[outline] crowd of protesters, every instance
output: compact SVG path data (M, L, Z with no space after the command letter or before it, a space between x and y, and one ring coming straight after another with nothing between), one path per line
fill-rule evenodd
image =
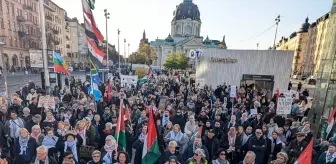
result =
M230 97L230 85L223 84L214 88L210 86L199 87L192 78L185 78L171 72L166 75L152 77L147 83L139 85L131 98L127 96L117 77L98 87L103 94L101 99L96 101L93 96L87 93L87 84L79 85L73 82L61 89L57 87L51 92L54 97L55 106L47 109L38 106L39 97L46 94L44 90L37 86L31 81L15 93L8 95L1 93L0 128L0 147L1 155L0 164L6 163L21 164L79 164L83 163L96 164L141 164L143 145L147 136L148 112L150 106L155 108L155 118L161 155L156 163L161 164L282 164L293 164L303 151L314 136L307 118L310 108L308 104L306 94L301 94L299 99L293 98L292 113L287 116L276 114L277 97L268 90L256 90L254 85L237 87L237 97ZM317 139L314 143L313 163L322 164L336 163L336 137ZM121 149L114 137L121 102L130 109L131 119L126 127L126 149ZM89 146L94 148L87 157L82 146ZM252 108L257 113L252 113Z

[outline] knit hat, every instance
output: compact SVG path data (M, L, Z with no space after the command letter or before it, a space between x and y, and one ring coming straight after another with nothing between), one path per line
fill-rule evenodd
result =
M327 146L330 147L331 146L336 147L336 144L335 143L331 143Z

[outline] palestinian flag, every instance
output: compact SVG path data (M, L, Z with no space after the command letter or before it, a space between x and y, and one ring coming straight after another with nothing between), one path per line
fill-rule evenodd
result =
M92 10L94 10L95 6L94 7L95 1L96 0L88 0L89 5Z
M325 134L325 138L328 138L329 135L335 122L336 107L335 107L329 116L328 120L328 124L323 133Z
M124 118L126 120L131 121L131 119L129 109L127 105L126 108Z
M58 52L53 51L53 55L54 71L56 72L68 74L70 74L70 72L67 67L64 60Z
M157 132L156 127L153 111L152 107L149 111L148 130L147 136L145 137L142 155L142 163L147 164L152 164L156 162L159 158L161 154L159 147L158 140Z
M202 125L199 129L191 138L192 142L195 138L196 137L201 138L202 136L203 127Z
M125 129L124 116L123 101L121 100L119 109L119 113L117 125L115 135L116 140L119 145L124 151L126 148L126 138Z
M295 163L293 164L312 164L312 160L313 144L313 137L305 149L297 159Z

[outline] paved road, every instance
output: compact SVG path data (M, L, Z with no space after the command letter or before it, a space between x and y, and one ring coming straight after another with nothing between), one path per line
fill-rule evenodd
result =
M19 86L22 86L26 84L31 80L35 82L35 84L41 86L41 75L39 74L30 74L26 75L22 73L17 73L15 74L9 74L7 78L8 89L9 93L12 93L17 90ZM74 72L69 76L74 76L75 80L76 79L80 78L84 83L85 77L85 72ZM0 77L0 88L4 88L4 78L2 77ZM63 85L64 83L64 78L68 75L61 75L62 81Z

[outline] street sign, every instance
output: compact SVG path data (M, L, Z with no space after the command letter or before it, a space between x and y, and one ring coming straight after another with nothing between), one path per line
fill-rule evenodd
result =
M276 112L278 115L289 114L291 113L292 99L293 98L285 97L279 97L277 105L277 110Z
M194 50L190 50L189 57L193 59L194 58L196 57L195 51Z

